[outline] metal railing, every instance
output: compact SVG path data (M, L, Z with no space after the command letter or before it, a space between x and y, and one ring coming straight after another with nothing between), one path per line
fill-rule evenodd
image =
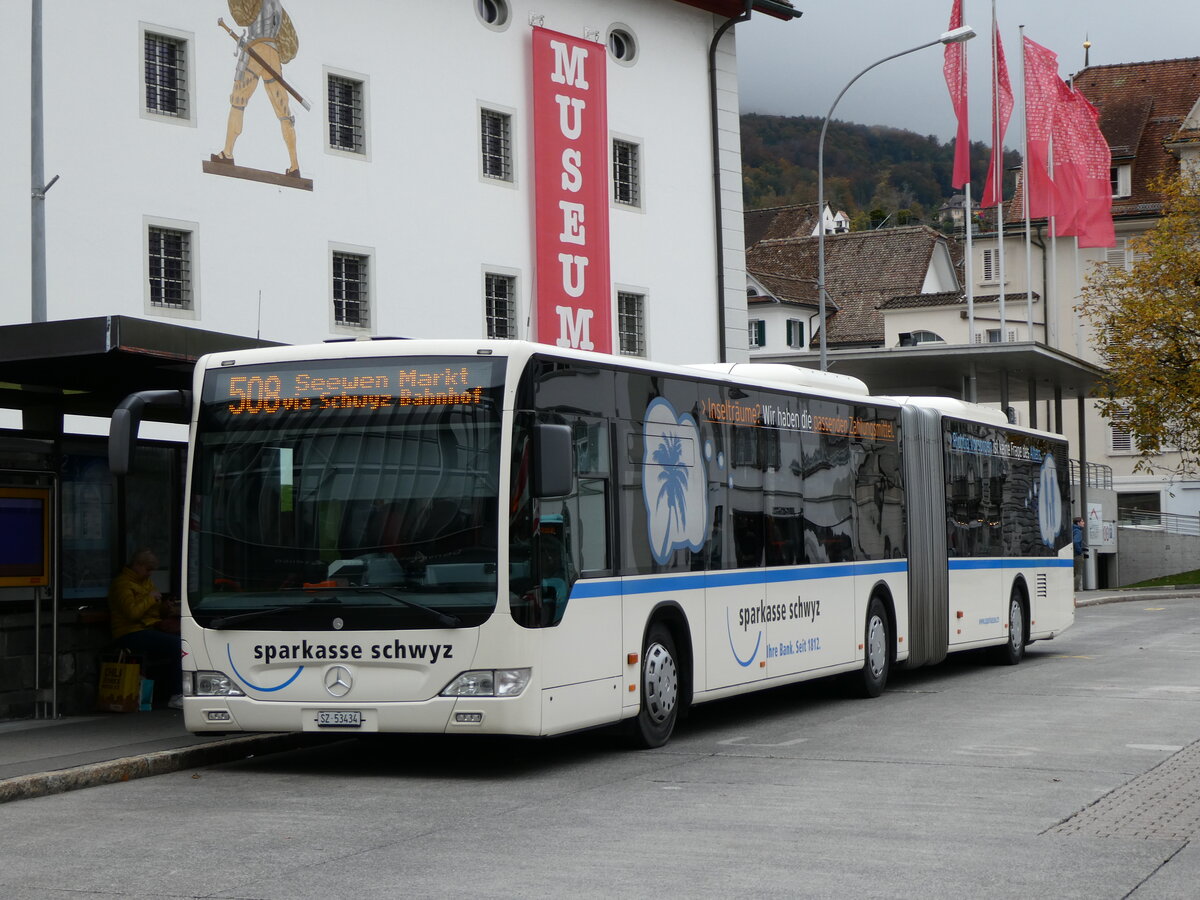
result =
M1168 533L1187 535L1200 535L1200 516L1175 514L1156 511L1119 507L1117 513L1117 526L1122 527L1134 527L1159 529Z
M1087 462L1084 471L1087 487L1111 490L1113 489L1112 470L1109 465ZM1075 484L1081 483L1078 460L1069 459L1071 482Z

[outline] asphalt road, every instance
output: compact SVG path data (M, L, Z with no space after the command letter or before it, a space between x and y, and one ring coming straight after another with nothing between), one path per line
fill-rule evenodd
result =
M1171 599L1080 608L1076 626L1054 641L1035 644L1018 668L997 667L973 655L927 670L894 674L889 690L877 700L854 700L830 683L804 685L699 707L662 751L627 752L612 734L594 733L545 742L397 738L342 740L311 749L23 801L0 810L0 894L6 898L153 897L267 898L644 896L883 897L1196 898L1200 888L1200 602Z

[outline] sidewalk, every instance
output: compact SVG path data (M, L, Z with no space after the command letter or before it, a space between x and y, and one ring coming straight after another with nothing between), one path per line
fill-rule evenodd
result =
M147 712L116 714L108 713L53 720L31 720L0 722L0 803L237 760L250 756L283 751L311 744L318 737L310 734L258 734L229 737L197 736L184 731L182 710L164 709Z
M255 734L231 737L196 736L184 731L182 711L170 709L149 712L108 714L63 719L0 722L0 803L220 763L308 746L326 736L310 734ZM1200 598L1200 587L1136 589L1077 592L1075 606L1081 607L1120 602L1155 602L1169 599Z

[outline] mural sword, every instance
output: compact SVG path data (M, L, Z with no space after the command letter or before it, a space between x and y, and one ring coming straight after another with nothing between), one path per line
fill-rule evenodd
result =
M311 104L286 80L282 74L254 49L252 44L232 30L225 22L223 18L218 18L218 25L223 28L238 45L239 49L253 59L290 94L301 104L306 111L311 111Z

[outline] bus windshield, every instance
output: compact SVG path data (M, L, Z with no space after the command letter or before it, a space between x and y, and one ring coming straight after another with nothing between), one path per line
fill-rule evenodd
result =
M496 604L499 446L503 359L422 357L311 361L211 369L204 380L193 466L189 530L188 607L202 627L284 629L328 628L365 629L451 627L481 623Z

